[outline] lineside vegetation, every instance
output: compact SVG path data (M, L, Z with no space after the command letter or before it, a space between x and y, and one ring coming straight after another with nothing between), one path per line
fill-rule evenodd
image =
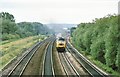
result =
M113 70L119 72L120 72L120 25L119 20L120 22L119 18L120 16L113 14L115 15L108 15L102 18L98 19L97 18L91 23L83 23L79 24L72 34L73 38L72 36L72 42L75 47L82 53L83 53L91 58L92 58L93 63L94 62L96 62L96 64L105 70L110 73L113 73Z
M14 16L11 14L7 12L1 12L0 15L0 69L1 69L9 62L14 58L18 56L20 54L21 54L27 49L33 45L39 40L39 41L44 39L46 36L47 35L51 32L50 31L47 27L48 26L43 25L42 23L36 22L22 22L16 23L15 20Z
M32 46L37 42L42 40L46 38L46 36L41 35L39 36L34 36L26 37L26 38L14 41L12 41L12 42L0 45L0 49L2 49L0 52L0 69L1 69L9 62L14 58L26 51L26 50Z
M7 41L5 42L4 43L16 40L17 39L23 38L31 36L40 35L38 34L46 35L50 33L49 30L46 25L41 24L43 23L35 22L21 22L17 23L16 24L15 19L13 15L8 13L9 12L1 12L0 15L0 40L3 41Z

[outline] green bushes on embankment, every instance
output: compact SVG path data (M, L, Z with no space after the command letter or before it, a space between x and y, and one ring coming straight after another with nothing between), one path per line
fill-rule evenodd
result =
M99 19L95 19L92 23L83 23L79 24L77 28L76 28L72 34L73 38L72 36L72 42L77 49L81 50L81 52L85 53L87 55L91 55L94 60L96 60L109 67L112 68L112 69L120 72L120 26L119 22L120 20L118 20L118 15L109 15L107 16Z

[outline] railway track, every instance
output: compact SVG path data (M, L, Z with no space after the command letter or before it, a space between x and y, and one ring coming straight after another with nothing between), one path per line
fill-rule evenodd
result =
M61 63L62 66L66 75L69 76L74 76L79 77L80 75L79 74L73 65L68 58L68 55L67 57L65 53L61 53L60 51L59 56Z
M47 75L51 76L54 76L53 61L52 60L52 50L53 46L52 48L53 44L53 40L55 39L52 39L52 40L47 46L45 50L43 61L43 65L42 76L49 76Z
M60 61L60 65L62 66L62 70L64 71L65 75L69 76L73 76L77 77L85 75L83 74L81 75L80 67L81 69L81 67L85 69L85 72L87 72L87 75L91 77L105 77L109 74L104 73L104 72L97 68L91 63L83 56L75 49L69 44L71 43L67 43L66 49L65 52L58 52L58 57ZM38 68L42 71L39 74L43 76L55 76L54 69L55 69L53 65L53 56L52 58L54 48L55 48L53 44L54 44L55 38L49 38L45 40L36 44L31 50L22 57L14 67L9 73L7 76L7 77L18 76L22 76L23 73L32 58L36 52L39 48L40 48L44 49L40 51L44 51L43 54L44 55L40 58L44 58L43 59L39 61L41 61L41 65L39 66L42 68ZM73 62L72 62L70 58L66 52L70 52L68 53L72 55L70 56L75 59L74 60L72 60L79 64L78 68ZM44 44L46 45L43 45Z
M7 76L8 77L17 76L21 76L27 65L37 50L40 46L41 46L42 42L38 43L33 47L33 49L23 56L14 67L9 73Z
M44 52L43 55L44 53L43 57L44 57L41 62L43 65L42 64L43 68L40 68L39 68L38 72L40 73L38 74L36 75L40 75L44 76L49 75L54 76L54 71L53 67L52 54L53 43L55 39L50 37L45 40L36 44L32 49L21 58L20 59L17 63L10 71L7 75L7 72L6 75L1 75L4 77L5 77L20 76L18 77L23 76L25 75L23 74L25 70L27 71L28 70L29 72L30 70L26 69L27 67L29 63L34 55L38 50L39 49L41 48L45 50L41 51ZM45 42L47 45L48 46L45 46ZM40 72L39 71L42 69L42 71ZM41 67L41 65L39 66Z
M27 66L22 75L22 77L24 77L26 75L32 76L37 75L42 75L41 70L42 72L42 67L43 55L45 52L46 47L48 44L50 40L51 39L44 41L44 42L39 48L34 55Z
M2 77L6 77L19 76L19 77L22 76L23 73L30 61L39 48L42 47L43 44L50 41L50 38L48 38L44 40L40 42L39 42L35 45L28 51L27 50L27 54L26 52L22 57L22 58L19 59L15 65L10 71L9 69L9 72L4 75L2 75Z
M71 54L76 60L79 64L81 64L84 69L88 72L91 77L109 77L109 75L101 70L97 67L94 65L89 61L75 49L73 47L70 43L67 43L66 50L71 53Z

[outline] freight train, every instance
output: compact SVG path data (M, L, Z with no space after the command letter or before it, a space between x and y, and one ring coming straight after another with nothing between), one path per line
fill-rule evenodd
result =
M58 51L63 52L65 51L66 45L66 39L62 37L60 37L56 39L56 47Z

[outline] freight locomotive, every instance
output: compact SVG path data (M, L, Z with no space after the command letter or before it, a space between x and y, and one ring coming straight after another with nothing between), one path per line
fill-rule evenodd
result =
M62 52L65 51L66 45L66 39L62 37L60 37L56 39L56 46L57 50Z

